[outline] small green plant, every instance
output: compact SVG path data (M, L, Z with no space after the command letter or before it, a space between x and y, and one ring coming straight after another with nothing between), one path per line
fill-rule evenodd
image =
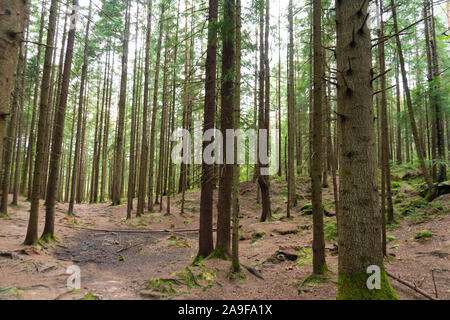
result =
M312 260L311 249L309 249L302 247L299 252L298 258L296 262L296 265L299 266L304 266L307 264L312 262Z
M335 222L327 222L324 227L325 238L329 241L333 241L337 238L338 234L337 225Z
M394 191L398 191L401 187L401 183L397 181L392 181L391 184L391 189Z
M389 234L386 238L387 242L389 243L395 240L396 238L394 236L390 235Z
M185 237L181 236L176 236L175 234L171 234L171 235L167 237L168 245L169 247L173 246L180 247L192 247L192 245Z
M415 234L415 240L419 240L417 241L430 239L434 236L432 234L429 230L424 229L424 230L417 231Z
M120 255L119 257L119 261L125 261L126 260L124 256Z
M87 292L82 300L99 300L99 298L97 296L90 292Z

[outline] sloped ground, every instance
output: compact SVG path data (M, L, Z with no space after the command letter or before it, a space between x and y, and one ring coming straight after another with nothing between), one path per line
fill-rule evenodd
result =
M287 192L285 182L275 178L271 183L272 205L275 220L265 223L259 223L260 206L257 202L255 185L249 182L241 184L241 224L240 258L244 268L240 275L231 276L229 261L205 260L194 266L191 265L197 251L199 203L200 192L186 192L185 215L180 217L180 196L173 198L172 216L156 212L125 222L126 206L111 207L107 204L75 205L75 218L66 218L67 204L57 204L56 233L59 240L50 244L42 243L31 248L22 245L26 230L29 204L22 199L18 208L10 207L10 217L0 219L0 299L334 299L336 295L337 259L335 217L325 217L327 259L330 275L327 280L316 279L303 283L312 270L312 216L301 215L300 208L308 202L308 180L302 179L298 182L299 204L291 219L285 219L285 203ZM418 195L419 189L417 181L397 180L394 190L396 223L388 227L388 256L385 263L387 270L433 295L436 287L440 299L450 299L450 272L449 268L450 238L450 195L442 196L430 204L424 203ZM81 290L69 290L66 285L68 276L66 269L74 263L81 269ZM401 299L424 299L420 295L391 279L391 283ZM331 187L324 190L324 205L329 212L334 213ZM39 230L43 229L43 211L42 207Z

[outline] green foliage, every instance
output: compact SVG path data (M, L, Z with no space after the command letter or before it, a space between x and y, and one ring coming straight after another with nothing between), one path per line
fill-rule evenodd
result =
M419 240L424 240L431 239L433 237L432 233L428 230L425 229L425 230L416 231L414 238L416 240L421 241Z
M173 246L180 247L192 247L192 243L186 238L182 236L176 236L175 234L171 234L171 235L167 237L168 245L169 247Z
M338 235L337 224L334 222L326 222L324 228L324 232L326 240L330 241L334 241L337 237Z

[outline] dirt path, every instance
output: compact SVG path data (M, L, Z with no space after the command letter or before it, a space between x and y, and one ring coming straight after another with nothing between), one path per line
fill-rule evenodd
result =
M298 287L312 270L311 262L312 216L301 215L300 208L309 201L306 188L299 187L300 203L292 221L283 218L286 192L284 184L276 180L271 184L275 222L259 223L260 204L256 203L254 184L244 183L241 187L241 232L240 251L241 263L249 267L252 273L245 269L240 276L231 279L229 271L230 262L206 260L196 266L190 266L197 251L197 232L160 232L165 230L177 230L196 229L198 225L199 192L186 193L186 216L179 216L180 197L173 198L173 214L169 216L157 212L125 222L126 206L112 207L107 204L75 205L75 218L66 218L67 204L57 205L56 232L59 240L50 244L42 243L34 247L27 247L22 245L26 229L29 205L22 198L18 207L10 207L10 218L0 218L0 299L226 299L334 299L336 295L337 262L336 241L333 237L334 217L326 217L327 259L330 275L329 280L314 279ZM386 260L386 269L434 295L437 287L439 298L450 299L450 266L449 262L450 244L450 222L449 207L450 199L448 195L438 199L438 204L422 210L435 210L431 219L417 222L417 215L401 219L399 225L388 230L389 239L388 248L389 256ZM66 285L68 276L66 269L73 264L79 266L81 271L81 290L69 290ZM424 299L420 295L391 279L392 285L402 299ZM329 211L333 211L331 189L325 189L325 202ZM415 239L417 233L427 229L431 234L431 238ZM140 232L108 232L99 230L136 230ZM42 208L40 220L40 231L43 226ZM147 289L148 279L153 279L151 287ZM159 232L142 232L157 229ZM265 279L254 276L255 272Z

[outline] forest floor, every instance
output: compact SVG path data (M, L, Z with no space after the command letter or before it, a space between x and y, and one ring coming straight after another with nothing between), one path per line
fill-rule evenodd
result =
M80 204L75 206L75 218L66 217L68 204L58 203L56 210L56 231L57 241L30 246L23 245L28 220L29 204L22 197L18 207L9 207L9 217L0 218L0 299L252 299L335 299L337 279L336 217L325 217L326 252L329 275L327 279L311 278L304 281L312 271L312 217L300 209L310 202L309 183L306 178L298 180L299 203L291 219L285 219L286 183L275 177L271 182L273 221L259 223L260 207L256 200L256 185L250 182L242 183L240 191L241 219L240 262L247 267L238 275L230 274L230 261L207 259L192 266L197 250L200 191L186 192L185 215L180 215L180 195L172 199L172 215L167 216L157 211L126 221L126 205L113 207L108 204ZM450 299L450 194L442 196L431 203L425 203L419 195L419 179L410 174L403 178L401 172L393 182L396 217L394 223L388 226L388 256L385 260L386 270L412 283L434 296L436 288L439 299ZM81 289L68 290L66 269L74 263L81 269ZM424 299L424 297L394 280L389 280L401 299ZM324 204L327 211L334 212L332 184L324 190ZM38 230L42 231L45 212L42 205Z

